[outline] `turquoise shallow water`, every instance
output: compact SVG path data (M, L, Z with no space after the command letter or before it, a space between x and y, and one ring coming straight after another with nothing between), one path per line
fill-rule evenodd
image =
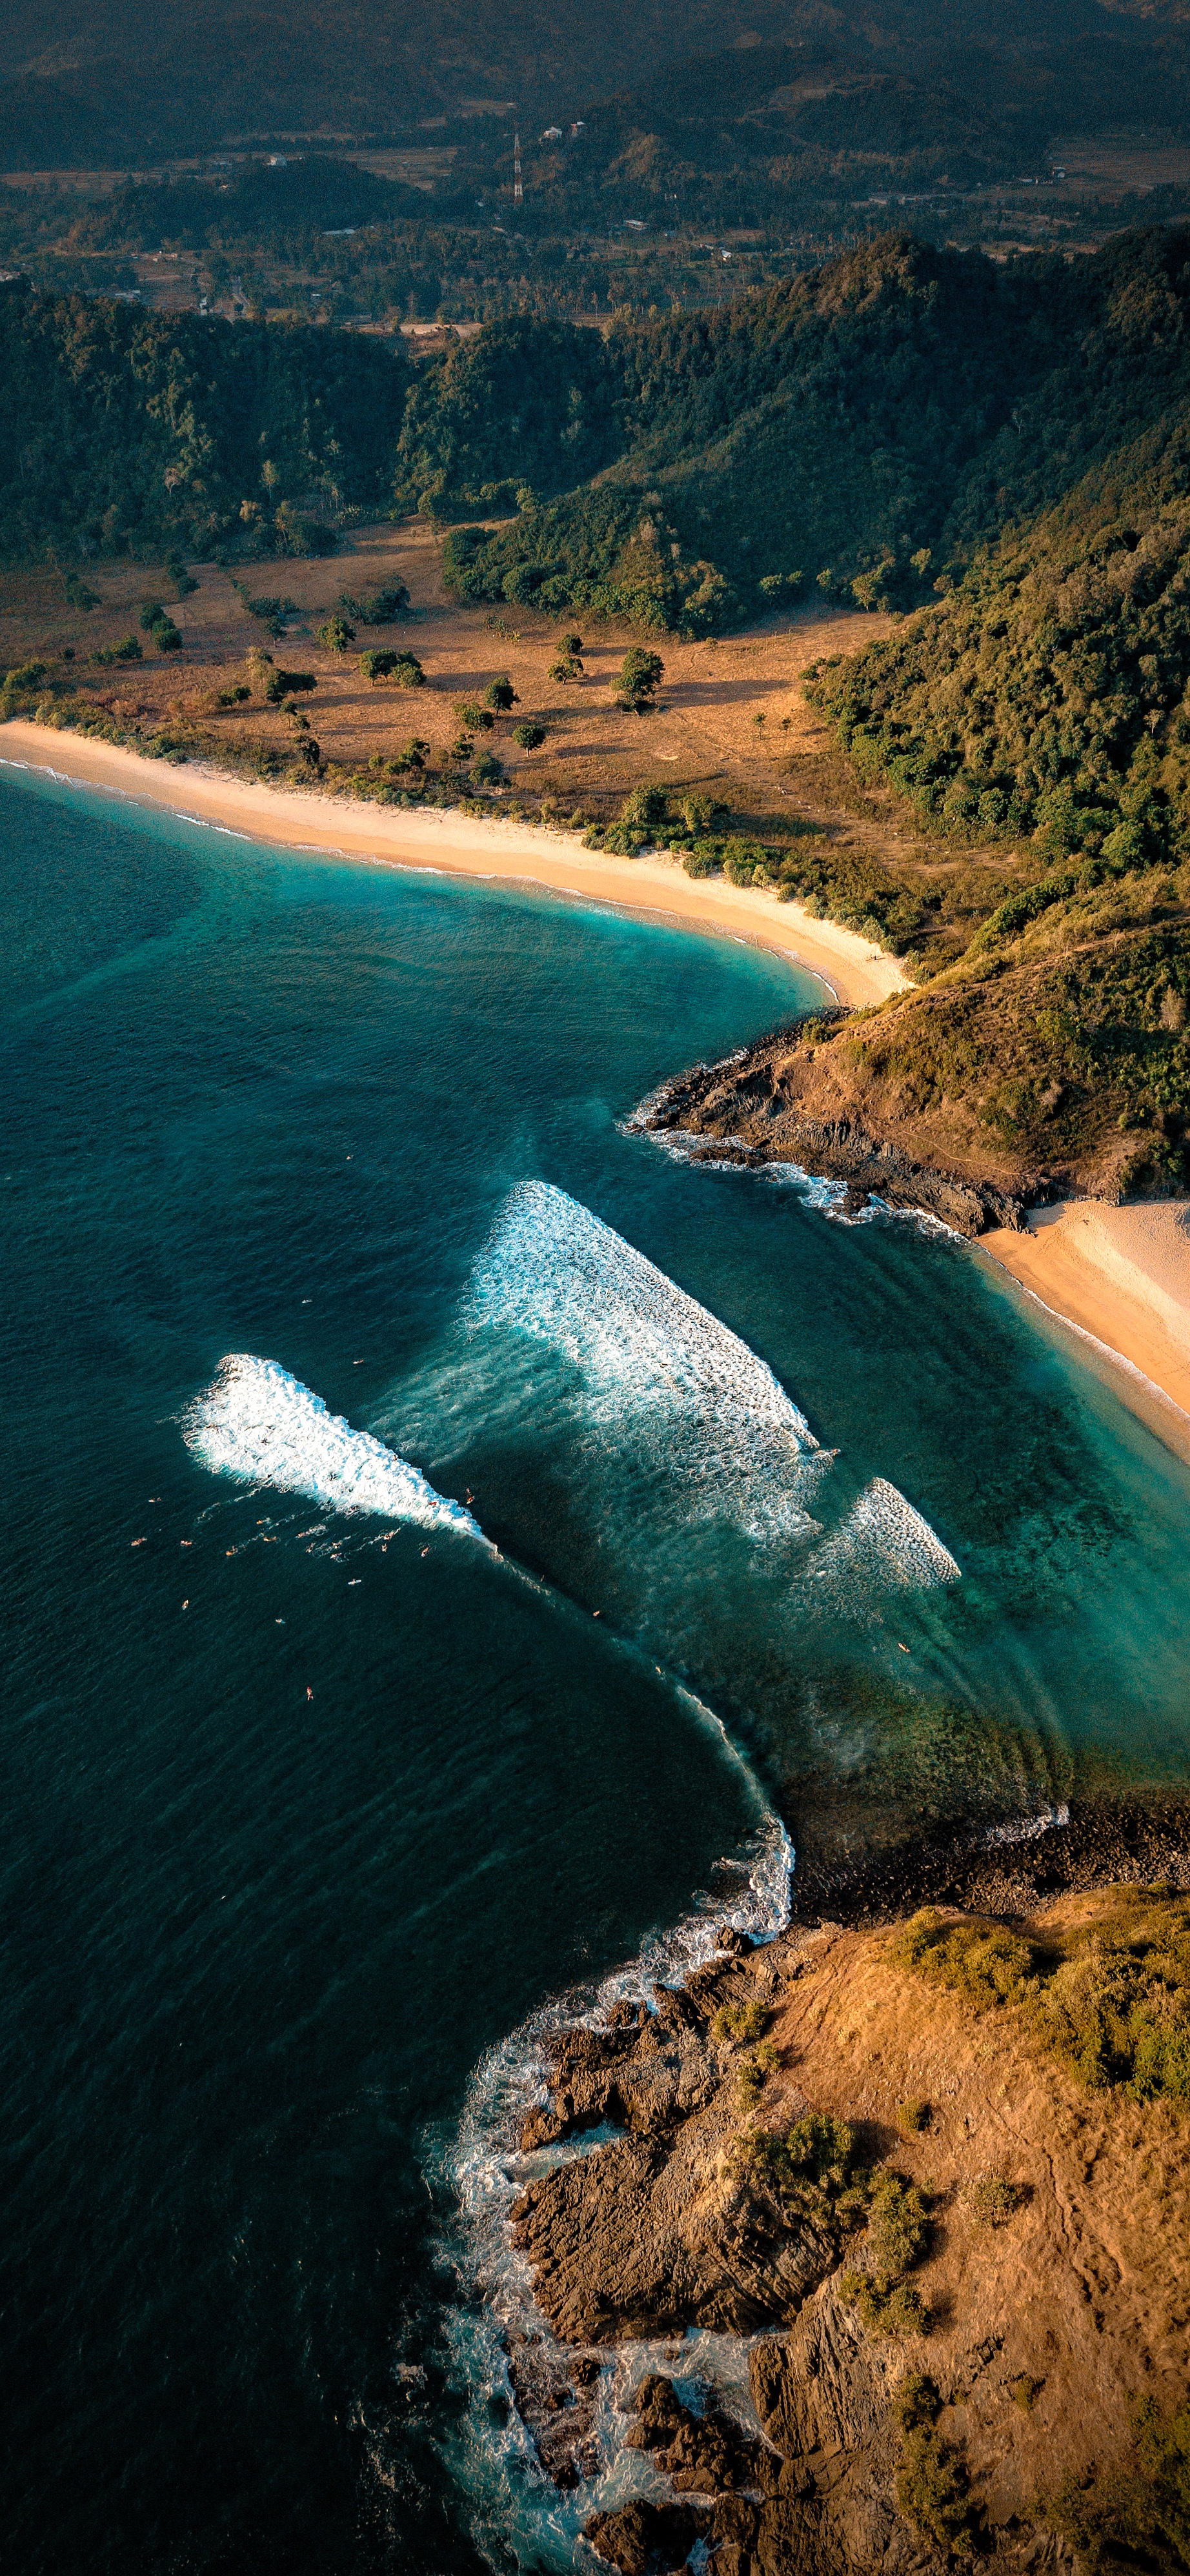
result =
M636 1099L680 1062L726 1050L815 999L815 987L763 953L509 890L289 856L27 776L0 773L6 1591L3 2071L6 2129L4 2527L14 2570L459 2570L557 2561L558 2543L476 2451L451 2171L471 2070L554 1990L607 1973L757 1850L770 1799L860 1842L942 1815L984 1831L1057 1806L1080 1761L1138 1781L1187 1775L1190 1478L1055 1336L950 1241L899 1220L843 1226L779 1180L689 1169L622 1124ZM276 1362L298 1411L288 1490L244 1486L209 1464L190 1410L230 1352ZM335 1512L293 1381L406 1458L477 1523Z

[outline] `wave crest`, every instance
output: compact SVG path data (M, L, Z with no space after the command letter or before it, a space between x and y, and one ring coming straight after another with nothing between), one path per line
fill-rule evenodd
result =
M323 1400L279 1364L247 1353L227 1354L210 1385L195 1399L182 1423L186 1443L207 1468L250 1483L296 1493L346 1513L371 1514L430 1527L453 1529L490 1546L477 1522L462 1505L437 1493L418 1469L371 1435L354 1429L343 1417L332 1415Z
M755 1539L816 1535L805 1505L832 1462L767 1364L727 1327L591 1211L552 1185L535 1180L521 1183L507 1199L475 1267L465 1312L471 1327L496 1324L528 1333L563 1355L582 1378L587 1419L603 1429L632 1430L642 1446L654 1448L669 1484L703 1490L711 1517L735 1519Z

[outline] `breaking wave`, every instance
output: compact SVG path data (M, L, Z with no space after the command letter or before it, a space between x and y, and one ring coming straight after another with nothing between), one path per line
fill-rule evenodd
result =
M985 1829L980 1839L986 1847L1017 1844L1036 1839L1048 1831L1062 1829L1068 1826L1070 1817L1069 1803L1047 1805L1039 1812L1032 1812Z
M813 1552L804 1566L804 1584L838 1607L857 1604L877 1591L924 1591L961 1580L960 1567L929 1524L893 1485L877 1477L861 1492L843 1522Z
M702 1491L712 1517L736 1519L755 1539L817 1535L806 1505L832 1460L767 1365L730 1330L592 1212L551 1184L529 1180L512 1191L475 1266L465 1313L470 1325L499 1324L532 1335L566 1357L582 1380L588 1422L605 1429L632 1430L646 1448L651 1434L668 1484Z
M246 1353L227 1355L208 1388L194 1401L183 1421L184 1436L192 1452L213 1472L304 1496L345 1513L371 1514L430 1527L453 1529L489 1547L481 1527L462 1505L436 1492L419 1470L380 1441L329 1412L325 1402L279 1364Z

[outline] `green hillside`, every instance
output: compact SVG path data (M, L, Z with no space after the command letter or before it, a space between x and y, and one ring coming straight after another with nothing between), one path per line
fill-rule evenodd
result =
M105 299L37 297L18 286L0 287L0 555L10 559L160 553L172 547L206 558L219 551L307 550L318 545L320 524L344 505L378 509L387 498L406 385L404 346L322 331L289 331L190 316L153 316Z
M500 328L429 369L413 394L401 445L399 498L450 519L496 503L501 473L524 486L518 520L493 532L467 527L447 539L447 575L463 595L631 613L647 623L700 629L813 585L871 606L909 607L961 573L976 548L1075 489L1093 461L1105 461L1184 402L1189 384L1187 237L1171 229L1123 238L1092 259L999 262L888 237L807 276L714 313L613 330L598 351L584 332L540 337L538 363L500 372ZM583 453L600 469L586 488L563 490Z

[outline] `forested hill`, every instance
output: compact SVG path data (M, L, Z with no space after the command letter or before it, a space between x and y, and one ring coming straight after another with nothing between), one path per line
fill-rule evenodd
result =
M163 553L172 548L206 559L225 550L310 551L334 539L321 533L342 506L387 507L407 382L403 344L310 329L284 330L197 316L153 316L107 300L41 296L0 285L0 554L10 558Z
M456 520L468 509L508 508L520 489L519 518L494 534L466 529L448 539L447 571L463 594L629 614L698 631L803 585L877 605L909 606L960 574L976 549L1071 492L1088 470L1182 407L1190 391L1190 235L1169 228L1119 238L1093 259L1034 258L1005 264L888 237L814 273L711 313L613 330L603 345L591 334L500 325L427 371L412 390L402 433L398 487L403 500Z
M1068 499L1076 528L1086 475L1165 435L1190 401L1190 234L1166 228L1120 237L1095 257L997 261L888 236L812 273L710 312L593 330L520 318L497 323L411 374L398 334L383 340L319 329L147 315L120 304L0 289L0 549L5 554L120 552L178 543L193 553L263 550L296 518L352 507L418 509L445 525L445 573L460 593L703 631L819 587L869 606L915 607L963 578L978 553ZM1174 489L1182 469L1172 448L1162 473Z

